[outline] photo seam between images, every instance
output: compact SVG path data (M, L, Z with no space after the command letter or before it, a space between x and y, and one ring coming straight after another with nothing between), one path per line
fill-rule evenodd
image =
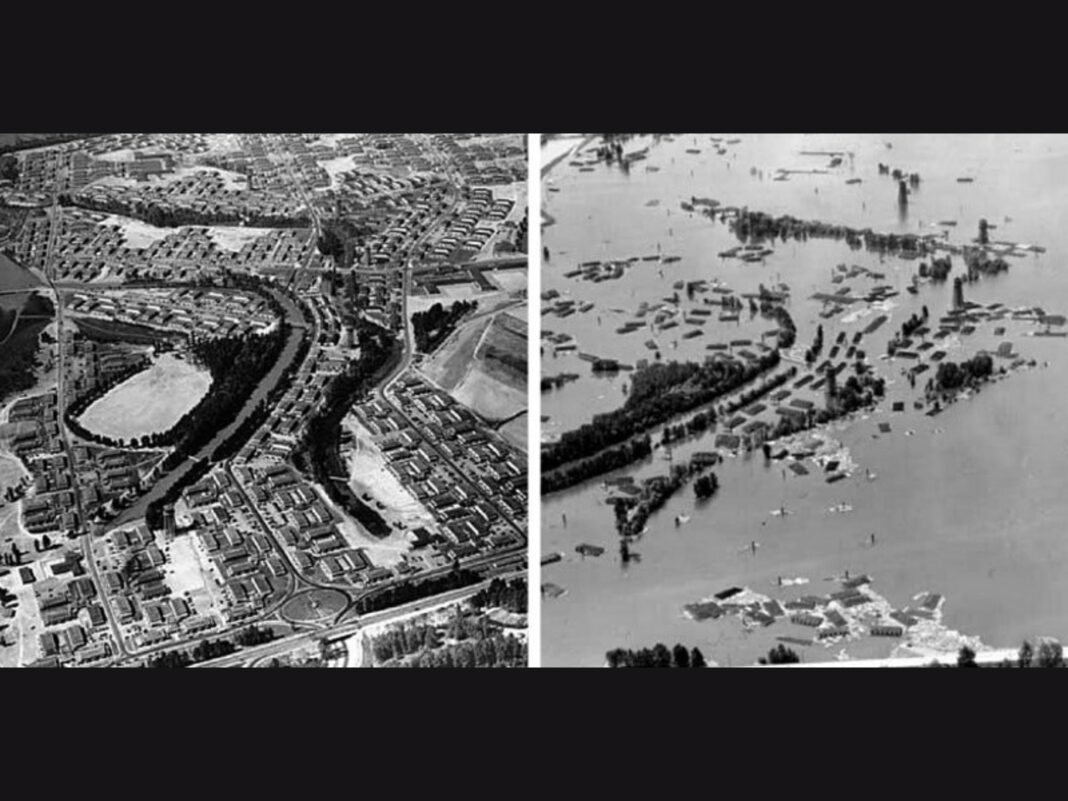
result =
M540 465L541 422L540 367L541 319L539 303L541 280L541 183L540 179L541 159L541 134L528 134L528 215L539 217L528 228L528 386L528 576L528 658L530 667L541 667L541 582Z

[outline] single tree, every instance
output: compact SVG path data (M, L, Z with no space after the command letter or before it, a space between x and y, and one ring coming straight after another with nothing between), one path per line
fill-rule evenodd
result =
M686 648L680 644L676 644L672 653L674 667L679 668L687 668L691 666L690 661L690 655Z
M1039 644L1037 655L1037 663L1038 667L1064 667L1063 650L1061 644L1056 640L1045 638Z
M976 655L974 650L967 646L962 646L958 654L957 667L978 667L975 658Z

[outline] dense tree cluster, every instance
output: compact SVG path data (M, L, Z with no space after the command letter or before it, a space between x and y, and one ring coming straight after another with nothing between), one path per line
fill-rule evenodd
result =
M412 314L411 319L416 348L421 353L431 353L446 339L463 317L477 308L477 301L458 300L446 310L441 303L436 303L425 311Z
M618 648L607 652L606 659L609 668L692 668L707 667L706 661L700 650L695 647L688 651L682 644L676 644L673 649L668 649L663 643L659 643L652 648L645 648L637 650Z
M614 506L617 533L624 538L633 538L642 535L649 518L663 507L667 502L692 476L701 474L705 468L697 463L691 462L687 464L674 464L668 477L661 477L649 480L644 485L640 495L610 499Z
M18 181L19 171L18 161L16 157L9 155L0 156L0 180L8 180L14 182Z
M39 346L39 339L54 313L54 307L50 299L33 293L24 303L18 327L6 340L0 350L0 401L12 394L32 388L36 384L35 371ZM0 323L0 330L3 336L8 336L7 332L10 327ZM31 315L40 319L26 319Z
M980 275L996 275L1009 269L1008 261L999 256L991 258L985 249L965 247L963 255L967 270L966 280L970 282L977 281Z
M993 358L988 354L982 353L958 365L952 362L944 361L939 364L934 381L934 389L941 391L952 391L968 386L973 386L990 376L993 372Z
M836 416L840 416L848 414L870 405L885 395L885 379L876 377L871 374L866 373L862 375L851 375L837 391L835 398ZM819 419L821 423L826 421Z
M309 420L294 456L299 468L323 486L330 498L351 514L375 536L386 537L391 531L390 526L377 511L362 501L345 481L335 480L335 476L347 476L347 467L341 458L339 450L341 420L351 407L395 365L401 354L398 342L391 333L371 324L359 321L360 358L349 364L344 372L334 377L326 388L324 404Z
M711 402L779 364L779 354L776 349L753 364L730 360L718 360L708 364L684 363L657 363L636 372L626 401L620 409L594 417L593 421L564 434L558 442L542 450L542 470L549 471L574 460L588 457L607 447L621 443L674 417Z
M843 240L854 249L863 248L876 253L897 254L924 254L931 248L927 240L915 234L878 233L868 229L861 230L819 221L805 221L786 215L776 217L767 213L741 208L730 220L730 228L742 242L772 241L776 239L805 241L810 238ZM716 214L711 209L708 214Z
M672 425L665 425L661 438L661 444L667 445L691 435L702 433L714 425L716 421L716 414L712 409L698 413L684 423Z
M442 576L416 581L406 581L388 586L359 598L355 603L357 614L363 614L388 608L475 584L482 580L479 573L461 568L457 564L455 569Z
M922 261L919 266L919 276L929 278L933 281L941 282L946 280L952 268L952 262L950 256L947 255L943 257L936 257L932 259L930 266Z
M527 612L528 594L527 582L525 578L518 578L508 581L498 578L494 578L488 588L481 590L470 599L471 606L478 609L499 607L514 613L523 614Z
M232 225L247 225L253 227L296 228L310 227L312 223L306 211L294 216L283 214L271 214L254 210L238 211L204 211L188 206L173 206L137 197L121 198L109 196L105 198L92 198L82 194L61 193L58 199L61 206L75 206L101 212L139 219L153 226L163 228L187 226Z
M541 391L544 392L557 389L572 381L578 380L580 378L579 374L571 373L561 373L561 374L550 376L543 376L541 379ZM2 330L2 325L0 325L0 330Z
M779 329L777 347L788 350L793 347L796 340L796 326L788 310L781 304L762 301L761 310L764 315L772 318L778 323Z
M796 652L781 643L769 651L767 656L759 658L758 662L763 665L767 665L800 663L801 659Z
M459 611L443 630L428 624L397 627L373 639L372 647L376 662L385 667L408 667L429 668L452 667L521 667L527 665L527 648L525 643L512 634L503 632L482 615L465 615Z
M652 452L651 438L647 435L642 435L622 444L599 451L591 458L566 465L550 473L543 474L541 485L543 494L548 494L580 483L591 477L618 469L650 456Z
M250 626L234 634L233 639L203 640L191 650L177 650L165 652L150 659L147 666L154 668L182 668L194 664L234 653L241 647L250 647L274 640L277 636L273 630L256 626Z
M718 489L719 485L717 476L713 473L701 476L695 481L694 487L696 496L700 501L708 498L715 494Z

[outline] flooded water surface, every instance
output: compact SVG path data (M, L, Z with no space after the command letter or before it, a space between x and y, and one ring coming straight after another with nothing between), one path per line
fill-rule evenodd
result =
M686 135L629 139L623 152L649 151L628 168L587 161L596 140L559 163L545 178L543 198L552 222L543 231L550 258L543 265L542 289L587 310L568 315L542 314L543 332L572 336L576 350L556 351L543 336L543 375L574 373L581 377L541 396L546 440L622 405L632 372L596 376L579 353L635 365L643 359L704 361L710 344L749 338L755 344L774 323L743 308L737 321L720 321L720 308L674 287L700 279L738 294L787 285L798 345L808 347L821 324L829 347L843 331L849 341L880 313L889 320L863 340L869 363L888 381L887 395L875 408L811 433L829 437L855 466L846 479L829 484L816 466L799 476L759 452L729 458L715 469L721 488L710 501L699 502L686 486L649 520L647 532L633 545L641 559L623 566L603 478L662 475L696 451L711 451L716 431L655 452L647 461L543 498L543 551L564 556L543 568L542 578L565 592L543 600L543 665L601 666L608 649L682 643L720 664L750 664L783 637L812 639L814 630L782 619L766 627L744 627L735 616L697 622L683 615L683 607L732 586L745 587L782 601L840 590L830 577L869 574L873 590L899 610L925 591L943 595L943 624L994 647L1010 647L1040 635L1068 638L1068 540L1061 534L1068 509L1067 338L1035 336L1044 326L1007 315L937 341L946 358L958 362L1011 341L1013 358L995 360L1008 374L933 417L915 409L903 359L883 360L890 339L908 317L928 306L933 324L952 307L952 278L965 272L960 255L945 283L922 283L915 294L906 292L919 262L849 248L842 240L775 241L763 261L745 262L716 255L741 244L725 223L679 205L703 197L731 206L888 232L925 234L945 231L952 246L972 243L981 218L989 221L991 241L1015 244L1008 271L964 285L967 302L1010 309L1039 306L1049 315L1067 312L1068 136ZM865 636L828 645L794 646L806 661L888 655L902 639ZM861 302L828 319L813 292L832 293L845 285L859 295L877 283L897 291L876 308ZM633 261L618 280L595 282L564 276L582 263L651 256L679 258ZM902 207L895 178L880 173L879 163L921 176ZM649 325L658 306L672 307L681 324L664 331ZM883 276L834 282L835 275L855 265ZM574 550L581 542L606 548L602 557L583 557ZM630 320L645 323L631 334L615 333ZM693 324L692 311L712 308L704 323Z

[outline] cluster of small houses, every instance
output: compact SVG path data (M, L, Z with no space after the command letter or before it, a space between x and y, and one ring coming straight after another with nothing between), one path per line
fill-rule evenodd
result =
M527 176L526 155L522 137L518 136L501 137L490 140L471 134L441 134L433 137L434 147L447 154L469 183L485 185L499 185L525 181Z
M65 343L67 379L64 385L65 394L64 401L69 406L77 398L83 397L96 389L111 385L120 377L149 364L149 358L143 349L136 349L125 343L113 342L97 342L83 337L70 337L70 341Z
M470 556L486 550L507 547L516 542L516 536L498 509L503 507L511 520L520 522L526 519L526 459L506 442L483 428L472 413L445 393L411 376L402 378L394 390L397 402L415 426L382 401L371 400L353 408L356 416L373 437L391 472L434 516L449 541L443 548L451 558ZM438 448L458 467L459 471L440 457ZM485 501L483 494L493 498L497 505Z
M222 247L214 240L206 226L186 226L177 228L143 248L131 247L120 224L105 224L108 215L68 208L55 247L55 278L67 281L88 282L104 278L120 280L136 272L139 276L173 280L193 280L209 268L239 271L291 271L301 266L320 267L323 262L309 229L292 228L274 229L247 239L235 251ZM12 246L16 260L24 264L41 267L46 255L50 232L50 221L43 215L26 220Z
M402 326L403 302L403 278L399 272L388 274L377 273L360 275L357 281L357 295L356 306L366 318L382 327L397 331Z
M428 253L430 257L445 259L456 257L475 257L500 230L502 224L515 206L515 202L509 199L494 199L492 192L489 188L476 188L471 190L470 199L447 228L432 243Z
M514 270L524 270L528 267L525 262L520 264L496 266L493 271L488 271L474 264L440 264L420 271L414 278L415 287L425 290L428 295L442 295L441 287L477 285L478 291L485 292L497 291L501 288L487 277L486 272Z
M11 449L24 463L31 474L36 491L34 497L23 501L22 524L32 535L77 530L80 526L76 509L75 489L71 485L71 469L59 435L55 392L19 400L11 408L8 426L12 434L10 441ZM118 450L76 444L71 448L74 460L73 473L79 476L80 500L88 515L108 502L138 490L141 485L141 474L137 465L138 455Z
M431 183L431 179L425 176L415 175L405 178L397 178L391 175L378 173L373 173L356 169L351 172L342 173L342 179L340 191L347 197L359 200L371 199L379 195L412 192L426 187ZM418 203L412 207L419 209Z
M269 328L276 320L275 314L258 295L186 288L167 290L126 290L101 294L74 293L66 307L77 315L146 326L186 335L195 334L199 337L224 337L261 332Z
M361 549L350 547L338 528L339 517L323 501L313 488L288 465L276 464L267 466L235 468L235 474L278 541L285 548L288 557L301 573L313 579L335 583L371 584L392 578L394 571L374 565Z
M127 212L153 205L165 212L190 212L207 215L243 218L248 215L286 219L295 219L308 214L306 205L300 198L286 193L267 190L231 187L223 176L215 171L198 170L186 176L132 186L96 183L81 189L74 195L75 203L97 209L117 206Z
M328 351L314 343L286 393L274 406L268 418L235 457L236 464L245 464L263 456L278 460L287 459L292 453L310 416L324 398L326 389L331 380L346 368L347 359L342 355Z
M45 573L45 577L38 579L33 565L19 568L20 577L24 585L32 585L41 620L46 630L38 635L40 658L33 666L55 666L63 662L73 661L79 664L92 664L105 658L112 653L105 612L99 601L97 587L86 573L80 554L71 552L50 563L38 563L37 567Z

